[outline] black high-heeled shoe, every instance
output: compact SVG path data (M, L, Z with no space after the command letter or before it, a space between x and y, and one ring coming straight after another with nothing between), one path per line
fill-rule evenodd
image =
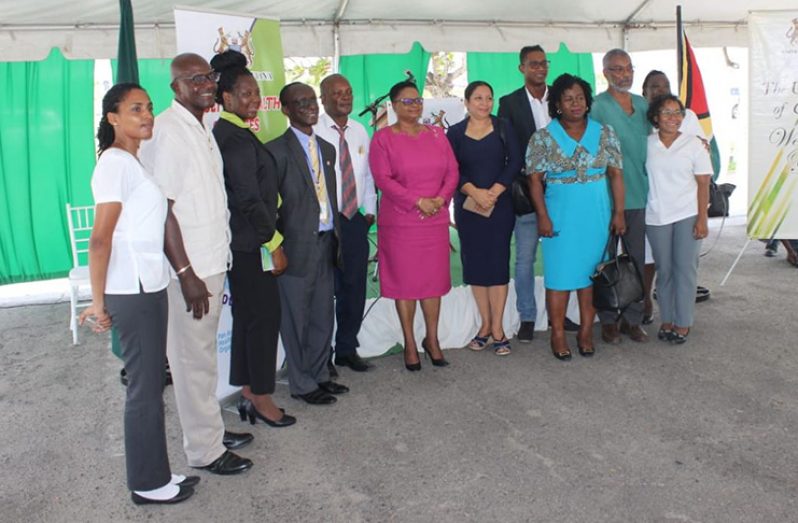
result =
M251 405L251 401L242 395L238 398L237 407L241 421L246 421L247 417L247 413L250 405Z
M258 412L254 405L250 401L249 407L247 412L250 424L254 425L256 423L256 419L259 419L268 425L277 428L286 427L296 423L296 418L283 412L281 419L276 421L271 420Z
M421 366L420 359L418 362L414 363L408 363L406 357L406 350L405 352L405 356L403 356L404 360L405 368L409 371L419 371L421 370Z
M427 341L426 338L422 340L422 347L425 353L425 357L429 357L431 361L433 366L440 367L444 367L449 365L449 362L443 356L439 359L435 359L432 355L427 345Z

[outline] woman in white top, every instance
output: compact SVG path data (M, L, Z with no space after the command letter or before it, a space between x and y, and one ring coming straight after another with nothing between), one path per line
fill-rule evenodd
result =
M118 331L123 359L128 376L124 420L127 481L133 501L137 504L177 503L190 497L199 478L172 475L167 455L162 394L165 381L164 368L168 311L166 290L169 280L169 267L164 251L164 231L168 212L167 201L136 156L141 141L152 136L153 123L152 104L146 92L139 85L127 83L113 86L103 98L103 116L98 127L99 157L91 182L95 203L95 220L90 241L89 264L93 303L80 315L80 323L89 322L95 332L104 332L114 325Z
M693 321L698 257L701 240L707 236L708 220L709 183L713 170L708 152L700 138L679 132L686 111L677 96L665 95L654 100L649 106L648 119L658 131L649 136L646 166L649 179L649 189L646 213L646 234L651 244L657 270L657 290L661 321L658 339L677 344L684 343Z

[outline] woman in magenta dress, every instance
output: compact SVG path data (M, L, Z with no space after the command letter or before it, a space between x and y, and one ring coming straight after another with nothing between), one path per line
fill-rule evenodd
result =
M426 329L422 345L436 367L449 365L442 355L437 334L441 297L451 289L449 250L449 217L448 206L459 180L458 165L444 132L440 128L419 124L424 103L414 83L406 81L392 86L390 96L398 122L375 133L370 148L369 162L376 184L382 193L378 223L379 278L382 296L394 299L403 332L405 366L410 371L420 370L421 366L413 330L416 302L420 301Z

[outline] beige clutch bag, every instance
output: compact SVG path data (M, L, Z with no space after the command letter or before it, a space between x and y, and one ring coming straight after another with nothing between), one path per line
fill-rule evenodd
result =
M467 196L463 204L463 209L480 215L487 218L490 217L493 211L494 207L487 209L481 208L471 196Z

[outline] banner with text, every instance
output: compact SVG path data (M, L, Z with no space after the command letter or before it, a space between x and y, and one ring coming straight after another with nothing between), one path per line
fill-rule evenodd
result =
M278 95L285 83L285 78L279 21L248 16L225 14L214 12L174 9L177 53L193 52L200 55L209 61L215 55L230 49L238 51L247 56L248 66L258 83L261 93L262 104L257 118L249 123L262 142L278 137L286 130L286 120L281 111ZM217 106L206 114L205 123L209 124L215 121L221 108Z
M749 15L750 89L749 169L748 236L755 238L793 239L798 238L798 122L798 10L792 11L754 12Z

